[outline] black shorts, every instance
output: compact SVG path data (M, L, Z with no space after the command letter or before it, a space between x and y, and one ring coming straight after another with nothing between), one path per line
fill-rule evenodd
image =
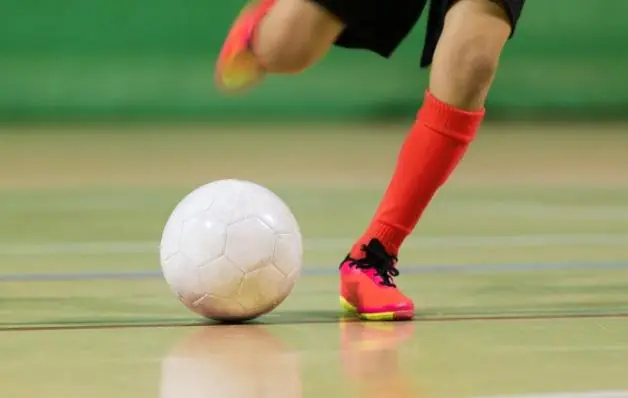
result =
M343 21L347 27L336 42L338 46L349 48L357 48L370 50L384 57L390 57L394 51L410 32L420 17L428 2L430 2L425 43L421 60L421 66L425 67L431 64L435 48L443 28L445 15L451 6L457 0L312 0ZM525 0L500 0L513 26L513 32L522 10Z

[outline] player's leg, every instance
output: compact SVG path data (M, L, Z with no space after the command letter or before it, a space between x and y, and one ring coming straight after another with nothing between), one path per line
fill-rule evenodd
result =
M522 6L523 0L459 0L446 8L443 29L437 44L432 65L429 90L416 121L403 145L398 158L396 169L378 209L367 230L354 247L349 257L341 266L342 292L343 305L358 312L366 319L391 319L412 317L413 302L399 292L391 281L399 272L394 268L396 256L403 241L414 229L420 217L440 186L444 183L462 158L468 146L474 138L484 115L484 102L496 72L499 58ZM357 272L351 265L355 264L380 276L382 283Z
M245 7L233 25L221 52L216 68L216 81L219 86L229 91L237 91L253 86L267 73L296 73L308 67L324 56L345 27L340 19L310 0L260 0Z
M506 1L498 0L459 0L454 3L446 14L444 27L434 54L430 76L429 90L432 95L450 106L471 112L482 111L491 85L495 76L502 50L512 31L511 17L506 7L510 7Z

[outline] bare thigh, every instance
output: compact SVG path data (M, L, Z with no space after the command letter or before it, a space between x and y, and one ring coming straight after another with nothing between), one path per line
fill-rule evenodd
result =
M324 57L343 30L345 25L337 18L316 4L307 0L278 0L269 13L263 20L255 33L253 47L256 55L264 66L269 72L282 73L291 73L298 72L310 66Z

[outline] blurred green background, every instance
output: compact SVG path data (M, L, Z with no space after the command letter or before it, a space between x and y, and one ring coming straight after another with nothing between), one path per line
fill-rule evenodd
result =
M273 79L249 97L227 99L214 89L212 79L213 62L228 28L243 2L232 0L218 2L205 0L3 0L0 16L0 120L127 119L173 120L186 119L221 120L270 118L295 119L346 119L411 117L419 104L428 74L418 72L424 30L422 22L389 62L366 52L337 49L318 66L297 77ZM515 38L505 52L501 68L489 101L490 117L526 118L623 117L628 106L628 31L625 20L628 4L623 0L529 0Z

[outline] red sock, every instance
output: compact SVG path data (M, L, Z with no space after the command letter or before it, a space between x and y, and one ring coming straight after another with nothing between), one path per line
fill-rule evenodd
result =
M472 112L457 109L440 101L427 92L423 105L417 116L417 120L406 139L399 154L396 169L377 211L367 230L354 247L351 254L358 258L362 255L359 247L374 238L379 239L391 254L396 256L403 241L414 229L420 217L436 192L446 181L464 155L469 144L474 139L484 115L484 110Z

